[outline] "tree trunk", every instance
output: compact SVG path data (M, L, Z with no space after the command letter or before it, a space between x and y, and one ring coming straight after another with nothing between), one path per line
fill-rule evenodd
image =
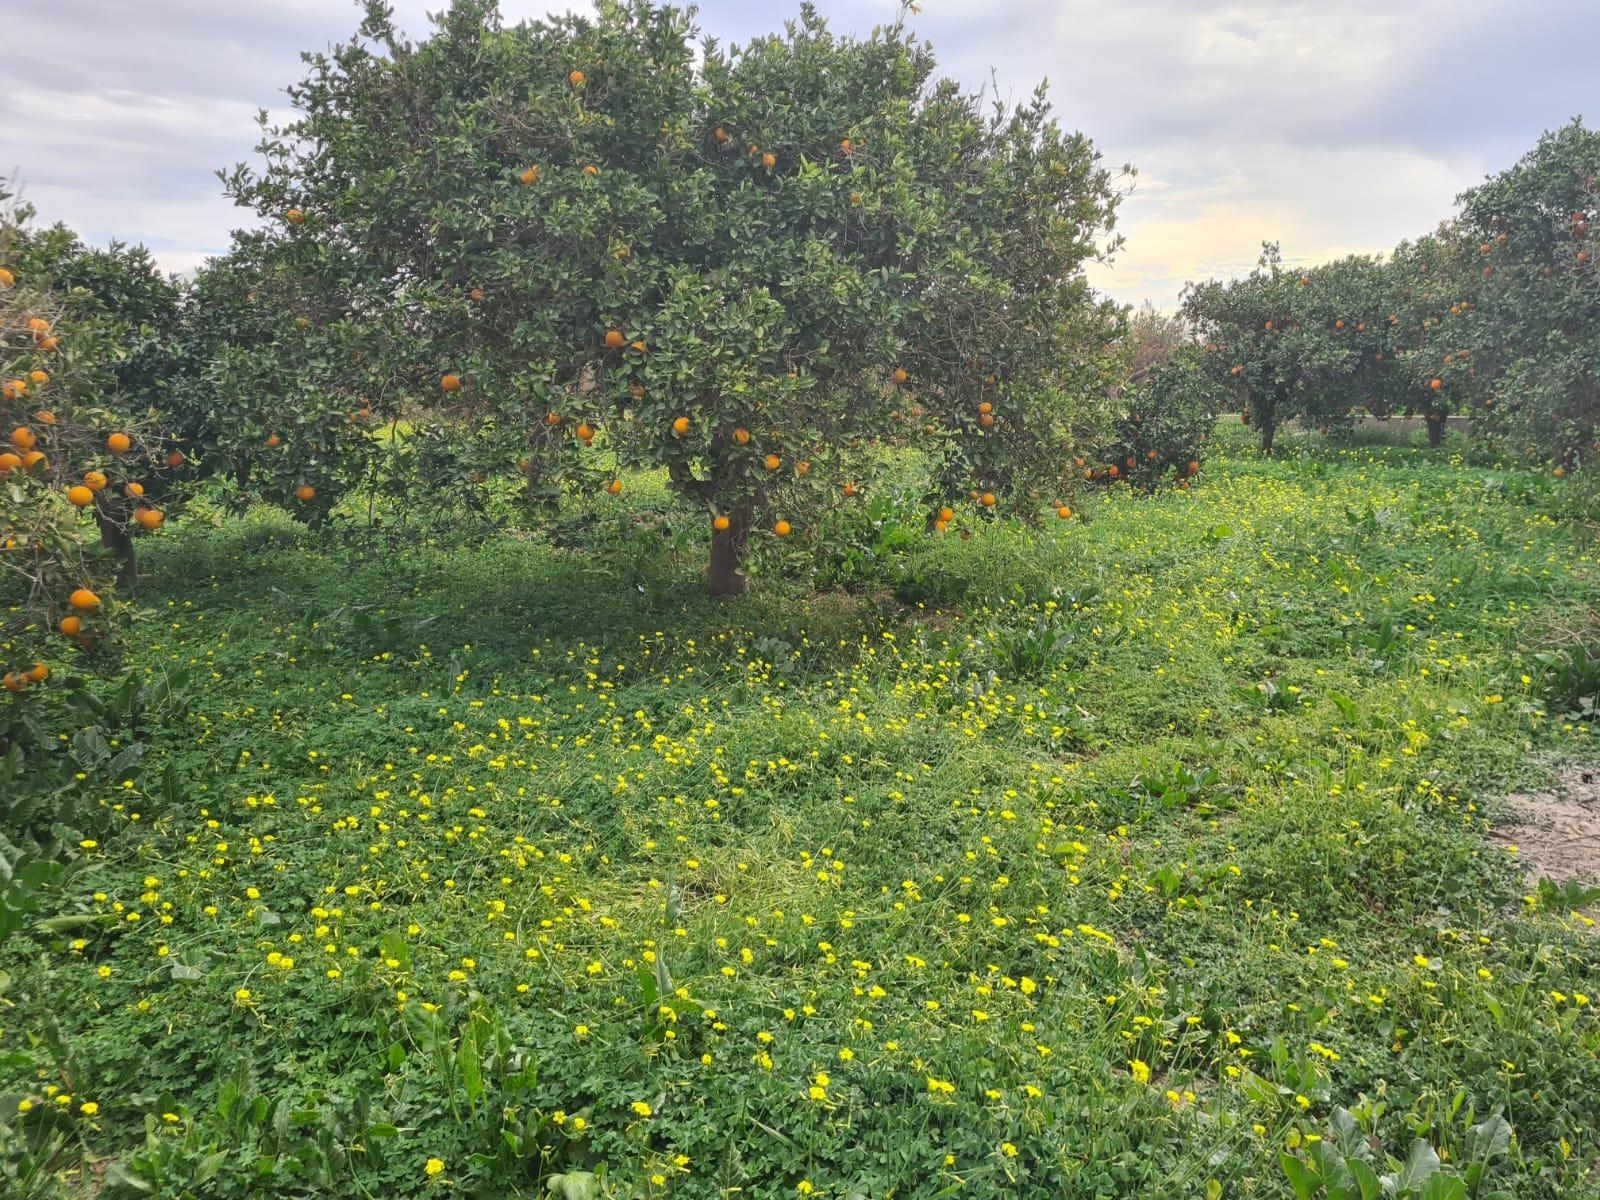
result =
M1425 420L1429 447L1436 448L1441 445L1445 422L1444 415L1429 413Z
M725 530L713 530L712 534L708 572L708 589L712 596L742 595L749 589L749 581L742 569L747 553L752 511L746 506L728 513L729 527Z
M102 545L112 552L118 563L117 580L120 587L131 591L137 582L137 558L133 540L128 531L97 506L95 515L100 532Z

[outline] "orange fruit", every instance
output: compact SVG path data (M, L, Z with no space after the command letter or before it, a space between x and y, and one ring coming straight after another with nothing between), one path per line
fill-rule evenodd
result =
M995 495L991 492L985 492L980 495L979 502L986 508L993 508L997 502Z
M58 625L59 633L69 637L76 637L82 630L82 620L78 616L69 615L62 618Z
M733 437L736 443L740 445L747 445L751 439L751 436L748 430L742 427L736 427L733 433Z
M984 429L992 428L995 422L994 415L987 413L982 413L979 418L980 424Z
M619 330L613 329L604 334L604 342L607 347L611 349L620 349L625 345L626 341L625 335Z
M144 489L141 483L131 481L125 485L125 492L128 496L135 497L142 497L144 493Z
M585 72L575 69L569 73L568 82L574 87L582 87L586 80Z
M606 485L606 490L609 494L614 495L619 494L622 489L622 483L620 479L612 478Z
M774 524L774 533L780 538L789 536L792 531L792 527L788 521L781 519Z
M440 384L443 391L450 392L454 392L460 389L462 382L461 378L457 375L453 373L446 373L441 377Z
M107 447L113 454L124 454L131 448L131 440L126 433L114 432L107 437Z
M690 419L686 416L680 416L675 418L672 424L672 431L675 436L681 437L686 435L690 428Z
M953 508L947 507L940 507L937 520L947 523L953 519L955 515Z
M808 460L801 460L796 465L796 473L803 478L809 475L811 465Z
M1553 471L1553 476L1558 479L1564 477L1566 472L1563 466L1557 466Z
M50 330L50 325L48 321L42 318L37 317L33 317L26 322L26 326L29 331L38 334L47 334Z
M978 410L980 414L990 414L993 410L993 406L991 402L985 401L978 404Z
M594 435L594 430L586 422L580 421L575 431L577 437L586 442L590 441ZM547 418L547 422L550 417L555 417L557 421L551 422L553 424L561 420L557 414L551 413Z
M645 353L648 348L645 342L641 340L636 340L631 343L631 349L638 353Z
M11 271L4 268L0 268L0 288L9 288L13 286L15 282L15 277Z
M897 384L904 384L908 378L908 373L902 368L896 368L892 373L893 382Z
M282 444L282 439L278 434L272 433L266 438L264 443L267 448L276 448Z
M1190 474L1197 474L1200 469L1200 463L1196 460L1191 460L1188 465L1188 467Z
M8 672L0 680L0 685L6 690L12 692L21 692L25 686L25 682L21 676Z
M47 459L43 452L36 449L29 451L23 455L21 462L23 469L27 471L33 471L36 467L41 469L47 465Z
M1432 390L1437 391L1441 389L1443 385L1443 381L1437 377L1431 380L1429 385Z
M35 419L40 423L46 425L55 425L57 418L53 412L46 410L39 410L35 415Z
M552 427L560 424L562 419L559 413L552 411L547 413L545 420L547 425Z
M16 399L25 395L27 391L27 382L20 378L7 381L4 385L0 385L0 396L6 399Z
M1072 515L1071 509L1065 505L1057 506L1056 515L1063 520L1069 519Z
M731 524L729 517L725 515L719 515L713 518L712 524L715 531L722 532L728 530Z
M632 383L629 388L630 393L634 399L642 399L646 393L646 389L640 383Z
M12 452L2 452L0 456L0 474L5 474L17 469L21 466L21 458Z
M486 297L486 291L481 287L473 287L469 293L470 299L474 301L483 301Z
M146 507L141 507L135 510L135 519L140 526L147 531L153 531L161 527L164 522L164 514L158 510Z
M777 157L772 153L768 152L762 156L762 163L764 168L771 169L775 167L777 163Z
M25 426L20 426L13 430L10 440L13 446L20 450L30 450L37 444L37 438L31 429Z
M303 211L298 208L289 208L285 214L285 218L289 223L297 225L303 223L305 218Z
M1114 464L1107 468L1107 473L1114 478L1120 474L1119 467Z
M713 138L719 145L728 143L729 136L725 130L719 126L713 130Z
M600 175L600 169L595 164L589 164L582 169L582 173L588 176L594 177Z
M36 662L31 668L23 673L24 678L30 682L37 683L42 682L49 677L50 671L48 666L41 662Z
M520 173L519 178L523 184L532 184L537 182L539 178L539 170L537 166L530 166Z
M47 372L41 369L36 369L29 373L29 379L32 383L41 385L47 383L50 377Z
M94 493L89 487L80 484L69 487L66 492L67 499L76 507L83 508L93 503Z
M779 456L775 454L769 454L765 456L764 465L768 471L776 471L781 466L781 460Z
M101 605L101 600L96 593L87 588L80 588L73 591L68 599L70 607L80 612L97 612Z
M947 519L940 519L934 522L934 528L935 532L942 534L946 532L949 523Z
M316 491L314 487L308 484L302 484L296 489L295 494L296 498L302 502L309 502L315 497Z
M180 450L173 450L166 455L165 462L168 467L175 469L181 467L186 461L185 455Z
M59 346L59 339L54 336L47 336L37 340L40 348L46 351L53 351Z
M843 486L843 493L846 498L853 497L857 494L856 484L847 481Z

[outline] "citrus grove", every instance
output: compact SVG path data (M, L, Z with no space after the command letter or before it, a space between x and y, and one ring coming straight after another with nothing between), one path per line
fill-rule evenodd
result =
M489 0L456 0L415 40L372 0L350 40L315 54L252 158L219 174L249 225L189 280L163 277L142 247L93 247L0 194L0 1192L24 1200L274 1200L327 1195L603 1198L1013 1196L1468 1200L1589 1198L1600 1167L1600 893L1582 863L1523 853L1500 798L1593 759L1600 683L1596 589L1600 137L1575 121L1461 198L1456 214L1389 253L1294 266L1271 244L1245 277L1191 283L1177 313L1120 308L1090 288L1084 269L1115 254L1123 178L1035 92L1010 105L946 81L905 11L866 36L840 35L807 6L778 33L733 46L702 36L693 13L640 0L601 0L592 13L509 25ZM1366 424L1388 415L1421 417L1426 446Z

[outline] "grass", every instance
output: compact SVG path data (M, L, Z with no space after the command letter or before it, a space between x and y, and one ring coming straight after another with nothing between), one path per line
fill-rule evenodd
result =
M755 595L730 605L699 598L700 535L642 478L537 537L419 536L388 547L331 547L265 515L163 534L129 657L140 678L176 680L176 697L118 736L146 748L92 797L102 826L34 920L1 949L0 1158L17 1195L304 1196L636 1196L1271 1196L1324 1194L1313 1176L1395 1171L1394 1195L1444 1160L1428 1195L1593 1196L1600 1118L1599 945L1586 918L1526 899L1518 863L1482 840L1498 792L1538 780L1549 762L1594 757L1589 725L1546 704L1537 628L1581 610L1596 586L1595 560L1556 482L1411 448L1314 446L1265 462L1234 443L1189 492L1089 497L1078 519L1039 530L980 522L970 540L924 538L914 504L885 495L762 563Z

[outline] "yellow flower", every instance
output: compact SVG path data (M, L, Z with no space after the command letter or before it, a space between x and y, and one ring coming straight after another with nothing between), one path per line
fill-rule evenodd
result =
M1018 1148L1010 1142L1003 1142L1000 1148L1003 1154L1008 1157L1016 1157L1018 1154Z
M85 1116L92 1117L98 1114L99 1110L99 1105L91 1100L80 1105L80 1112Z
M642 1118L647 1118L651 1116L653 1111L650 1105L643 1101L634 1101L630 1106L633 1112L638 1116Z
M1140 1060L1134 1059L1129 1064L1129 1069L1135 1081L1141 1084L1147 1084L1151 1076L1151 1070L1148 1064Z
M436 1157L431 1157L426 1161L425 1168L425 1174L431 1178L440 1175L444 1170L446 1165L444 1161Z

